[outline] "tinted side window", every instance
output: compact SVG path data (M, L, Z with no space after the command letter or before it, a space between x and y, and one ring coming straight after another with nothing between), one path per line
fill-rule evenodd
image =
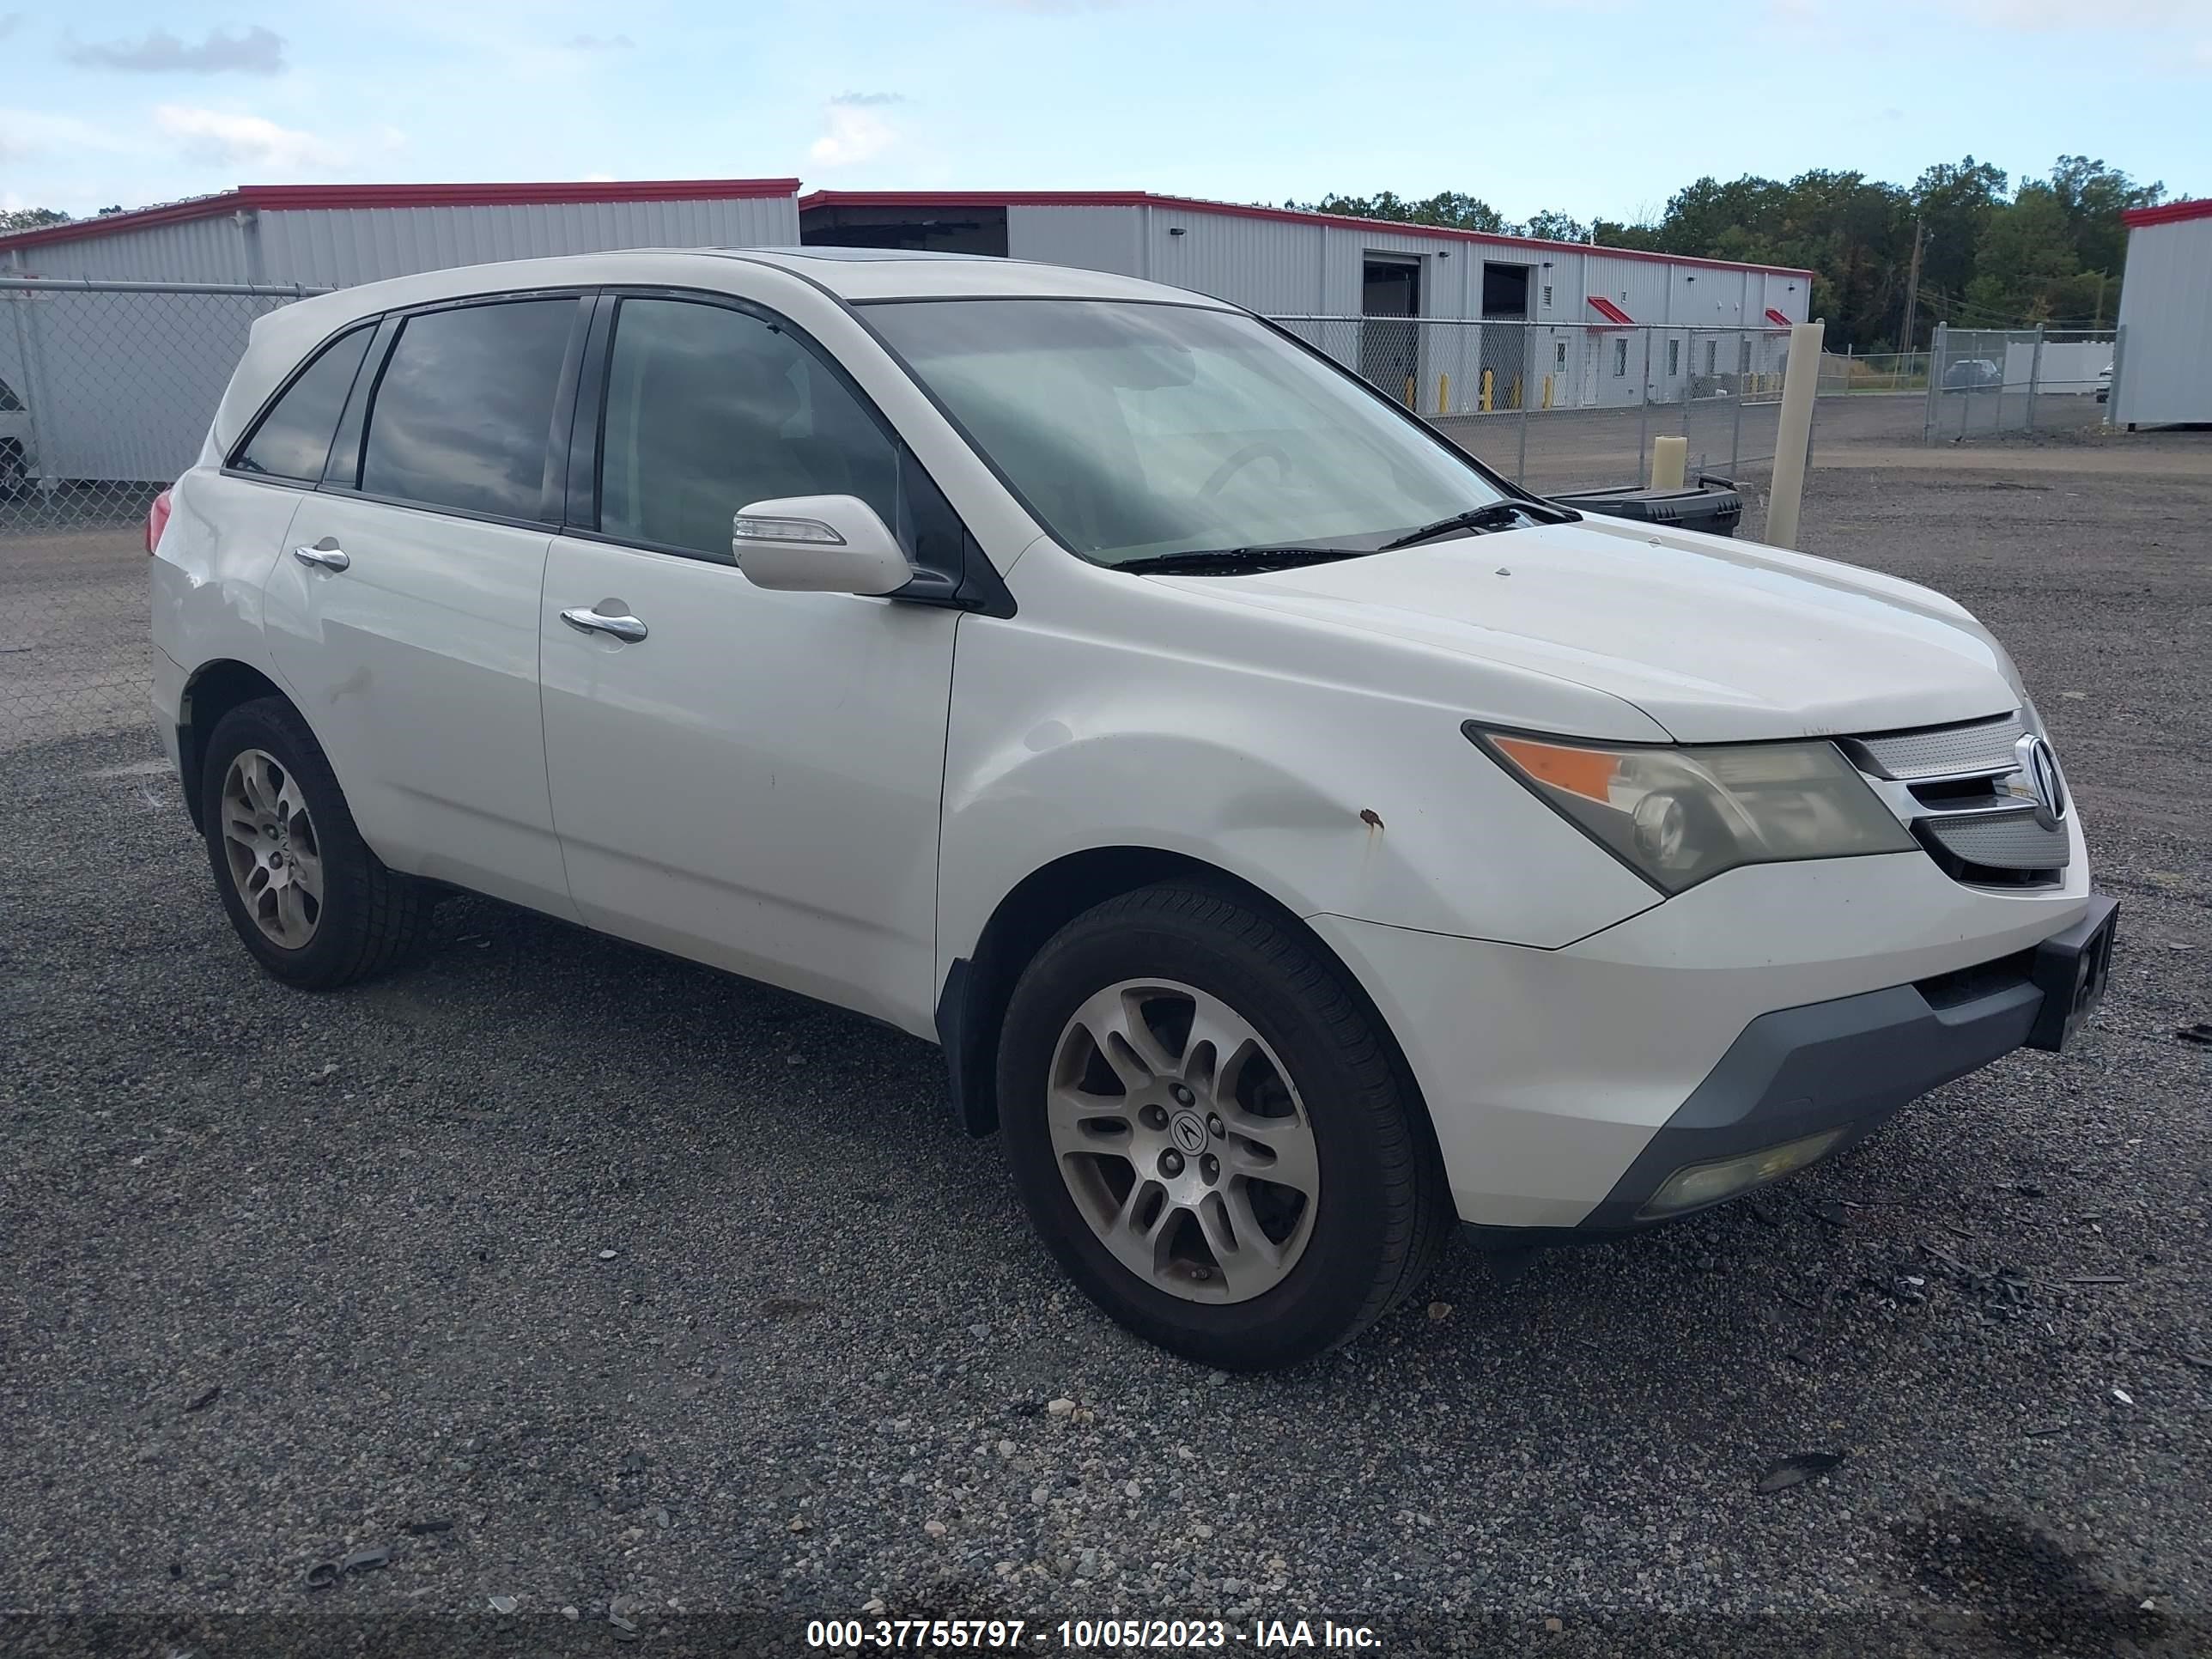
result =
M427 505L514 518L539 519L556 398L577 301L564 298L489 304L417 315L406 319L384 368L368 416L361 482L362 491Z
M743 312L679 301L629 299L620 305L608 371L600 483L600 530L606 535L731 560L731 519L753 501L793 495L843 493L865 499L896 532L900 528L898 451L867 411L821 360L787 333Z
M11 387L3 380L0 380L0 413L16 412L21 411L24 406Z
M240 453L234 463L239 469L287 479L313 482L322 475L336 426L374 329L364 325L330 343L282 395Z

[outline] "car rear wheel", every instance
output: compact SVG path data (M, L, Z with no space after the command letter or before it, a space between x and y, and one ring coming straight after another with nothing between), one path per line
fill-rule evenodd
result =
M362 841L325 757L298 713L276 698L241 704L219 721L206 747L201 784L201 823L219 893L235 930L249 951L270 974L288 983L307 988L330 988L381 972L404 957L418 941L431 908L421 884L386 867Z
M0 441L0 500L11 499L23 493L28 486L28 468L26 456L20 444L13 440Z
M1225 1369L1257 1370L1295 1363L1348 1340L1418 1289L1446 1237L1450 1208L1427 1120L1390 1047L1336 966L1294 930L1231 896L1195 887L1159 886L1115 898L1072 921L1037 954L1012 993L1000 1046L999 1092L1006 1152L1031 1218L1062 1266L1099 1307L1136 1333L1182 1355Z

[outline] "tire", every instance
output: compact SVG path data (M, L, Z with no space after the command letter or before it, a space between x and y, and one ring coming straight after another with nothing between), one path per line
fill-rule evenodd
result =
M412 952L428 924L432 902L422 884L386 868L362 841L325 756L293 707L273 696L244 703L220 720L207 744L201 781L201 823L212 871L225 911L249 952L272 977L301 988L331 989L386 971ZM274 810L257 810L256 802L274 795ZM288 888L295 903L281 903Z
M1227 1370L1258 1370L1293 1364L1347 1341L1416 1291L1443 1249L1453 1217L1433 1133L1395 1048L1336 966L1307 939L1231 894L1168 884L1117 896L1077 917L1046 944L1021 975L1009 1002L999 1049L998 1091L1006 1154L1034 1225L1066 1273L1102 1310L1133 1332L1181 1356Z
M21 447L14 440L0 441L0 500L12 499L22 494L28 487L27 461Z

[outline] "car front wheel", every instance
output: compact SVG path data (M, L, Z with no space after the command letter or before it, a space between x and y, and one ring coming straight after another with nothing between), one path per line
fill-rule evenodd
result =
M1440 1250L1451 1217L1439 1159L1422 1109L1392 1049L1336 966L1301 934L1233 896L1196 887L1157 886L1113 899L1072 921L1038 953L1014 988L1000 1044L999 1096L1007 1157L1034 1223L1066 1270L1101 1308L1132 1330L1179 1354L1225 1369L1258 1370L1296 1363L1348 1340L1415 1291Z

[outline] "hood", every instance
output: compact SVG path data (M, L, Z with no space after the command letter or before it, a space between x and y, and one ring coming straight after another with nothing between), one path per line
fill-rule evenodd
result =
M1177 587L1571 680L1633 703L1683 743L1870 732L1991 717L2021 706L2016 675L2002 647L1960 606L1931 590L1853 567L1748 543L1599 519L1459 538L1319 566L1240 577L1153 577Z

